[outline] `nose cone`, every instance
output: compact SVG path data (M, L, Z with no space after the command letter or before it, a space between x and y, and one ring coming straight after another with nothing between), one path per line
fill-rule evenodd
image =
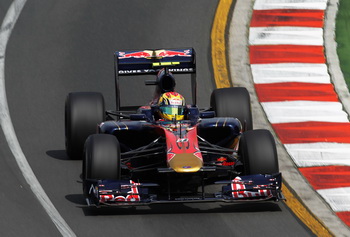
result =
M174 170L179 173L191 173L199 171L200 167L201 169L203 165L203 160L196 156L192 153L179 153L181 154L176 154L168 163L170 167Z

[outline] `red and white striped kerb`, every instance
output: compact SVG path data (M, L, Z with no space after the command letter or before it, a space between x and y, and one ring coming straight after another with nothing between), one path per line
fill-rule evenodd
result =
M250 27L249 43L251 68L256 91L261 104L264 109L273 128L300 171L313 187L325 200L344 223L350 226L350 124L347 113L344 112L332 85L329 74L324 53L323 28L325 11L327 6L327 0L256 0Z

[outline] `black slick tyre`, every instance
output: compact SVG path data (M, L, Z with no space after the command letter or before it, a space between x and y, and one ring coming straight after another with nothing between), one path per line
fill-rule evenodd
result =
M84 147L84 144L89 135L96 133L97 129L97 125L104 121L105 117L105 110L104 99L101 93L91 92L76 92L68 94L65 104L65 139L66 151L70 159L82 159Z
M121 168L120 157L120 146L117 138L112 135L106 134L94 134L89 136L85 143L83 163L82 169L83 189L84 195L88 197L90 190L89 182L85 182L85 180L106 180L104 179L119 180L121 173L120 166Z
M244 172L246 175L253 174L273 174L279 172L278 160L275 142L273 137L270 131L264 129L255 130L247 131L243 133L240 139L239 148L239 152L240 158L243 163L244 167Z
M224 88L216 89L212 92L210 101L212 109L215 111L217 117L233 117L238 119L242 124L244 131L251 130L253 129L253 123L251 109L250 98L249 93L246 88L242 87L233 87L229 88Z
M83 163L83 173L82 175L84 180L89 179L95 179L102 180L104 179L119 180L121 175L120 146L118 141L116 137L112 135L106 134L95 134L88 137L85 145Z

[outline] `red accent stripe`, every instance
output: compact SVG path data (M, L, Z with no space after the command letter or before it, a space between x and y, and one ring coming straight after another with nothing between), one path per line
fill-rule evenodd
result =
M280 139L283 144L307 143L318 142L329 142L350 143L350 123L315 122L301 122L297 123L288 123L272 124L273 127Z
M341 220L347 225L350 227L350 212L338 212L336 213Z
M315 167L299 168L300 171L307 179L314 189L326 189L331 188L350 187L350 166L327 166L323 167Z
M324 19L324 10L313 10L280 9L276 10L254 10L252 18L250 27L256 27L279 26L288 26L309 27L319 27L319 28L323 27Z
M294 45L254 45L250 47L250 64L255 64L284 63L325 63L324 49L323 46Z
M332 84L303 83L291 82L286 83L282 83L262 84L255 84L256 91L260 101L261 102L289 101L301 100L316 101L326 101L337 102L338 100L337 94L335 92Z

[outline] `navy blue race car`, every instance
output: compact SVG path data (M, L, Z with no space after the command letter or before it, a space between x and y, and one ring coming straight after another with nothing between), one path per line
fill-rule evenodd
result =
M72 92L67 97L65 107L65 124L66 150L70 159L83 159L82 175L84 195L89 206L105 206L148 205L158 203L191 202L226 202L279 200L284 198L281 191L282 181L278 166L278 160L274 138L268 130L261 129L253 130L252 118L249 93L245 88L239 87L216 89L211 93L211 108L199 109L196 105L196 55L193 47L184 49L167 49L155 50L119 51L115 53L116 110L105 110L104 99L101 93L93 92ZM146 85L156 86L151 103L135 107L126 107L121 105L119 84L122 76L153 74L156 80L146 81ZM178 73L191 75L192 103L186 103L184 97L175 90L176 81L174 77Z

